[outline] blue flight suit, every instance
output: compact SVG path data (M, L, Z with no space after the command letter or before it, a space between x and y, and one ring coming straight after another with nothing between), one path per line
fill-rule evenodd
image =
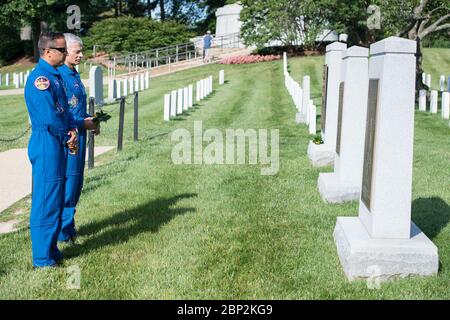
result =
M67 241L76 235L74 215L75 217L76 206L80 197L83 184L86 152L86 147L87 135L85 129L81 129L78 136L79 148L77 155L68 154L67 161L64 210L62 216L62 226L58 241ZM71 69L65 64L57 69L64 83L66 90L66 94L69 106L69 111L76 117L86 118L90 116L87 112L87 97L85 88L76 69Z
M55 265L63 256L57 247L57 241L61 226L61 219L64 203L64 190L67 155L67 142L70 138L68 131L75 128L84 128L84 119L74 117L68 110L67 100L63 83L57 70L44 60L40 59L35 69L31 72L25 87L25 99L32 126L32 132L28 146L28 156L32 166L33 187L32 192L32 203L30 217L30 230L32 246L33 266L42 267Z

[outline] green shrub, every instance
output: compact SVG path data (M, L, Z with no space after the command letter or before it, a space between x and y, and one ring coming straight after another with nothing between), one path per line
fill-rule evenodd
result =
M0 66L4 65L9 61L18 57L24 54L24 43L20 39L20 34L16 28L10 27L4 27L3 31L0 35Z
M106 48L109 53L114 52L137 52L179 43L187 42L193 35L185 25L171 21L160 22L144 18L120 17L118 18L111 18L95 23L90 30L89 36L84 39L86 49L94 44L101 46L100 51Z

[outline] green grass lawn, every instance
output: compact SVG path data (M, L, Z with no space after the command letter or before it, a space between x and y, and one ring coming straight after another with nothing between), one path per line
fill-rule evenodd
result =
M439 116L416 112L415 131L412 219L439 248L440 270L436 277L415 277L383 283L380 290L370 290L364 281L350 283L346 280L338 259L332 235L337 216L357 216L357 202L335 205L323 203L317 190L318 174L333 168L315 169L309 163L306 152L309 139L306 126L295 124L295 108L284 86L281 61L239 66L210 65L151 80L151 89L140 94L140 142L132 142L132 105L126 104L124 151L118 153L110 152L99 159L104 163L88 173L76 217L80 235L77 247L62 247L66 258L63 268L33 271L31 267L31 247L28 229L0 236L0 298L77 299L315 299L415 299L450 299L450 173L449 124ZM203 128L280 129L280 172L272 177L260 175L261 165L174 165L171 160L172 147L177 143L171 141L170 134L174 129L185 128L192 132L194 121L203 121ZM215 92L189 112L168 123L163 121L163 94L194 82L210 74L214 76ZM288 59L294 79L300 79L303 74L310 74L313 99L320 108L323 57ZM99 145L116 145L118 110L117 105L105 107L114 117L102 127L102 135L96 140ZM67 290L68 272L73 265L81 271L81 290ZM217 87L218 71L225 68L226 84ZM12 116L13 109L3 111L0 107L0 120ZM30 207L26 199L16 207ZM5 120L2 128L14 126ZM26 138L16 145L26 147Z

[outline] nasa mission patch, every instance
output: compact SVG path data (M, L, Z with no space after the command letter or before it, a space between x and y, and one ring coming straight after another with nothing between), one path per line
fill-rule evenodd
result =
M34 83L35 87L40 90L46 90L50 87L50 83L49 79L44 76L41 76L37 78Z
M68 101L71 107L72 108L73 108L78 104L78 100L76 96L74 94L71 99Z

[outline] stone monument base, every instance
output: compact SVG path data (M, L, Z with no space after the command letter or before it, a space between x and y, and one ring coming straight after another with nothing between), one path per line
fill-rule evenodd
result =
M372 279L387 280L394 277L404 277L412 275L420 275L425 276L436 275L438 271L439 261L437 248L419 228L415 224L411 222L411 239L381 239L371 238L369 234L358 217L338 217L334 232L334 237L337 248L338 255L346 276L351 281L357 279Z
M343 183L344 182L340 181L337 174L333 172L334 173L320 173L318 180L318 186L319 192L323 200L330 203L340 203L348 201L359 200L360 196L360 190L361 186L357 186Z
M334 158L335 154L334 150L329 149L327 145L326 144L322 144L318 145L310 141L308 147L308 157L312 163L313 167L320 167L329 166L334 164Z

